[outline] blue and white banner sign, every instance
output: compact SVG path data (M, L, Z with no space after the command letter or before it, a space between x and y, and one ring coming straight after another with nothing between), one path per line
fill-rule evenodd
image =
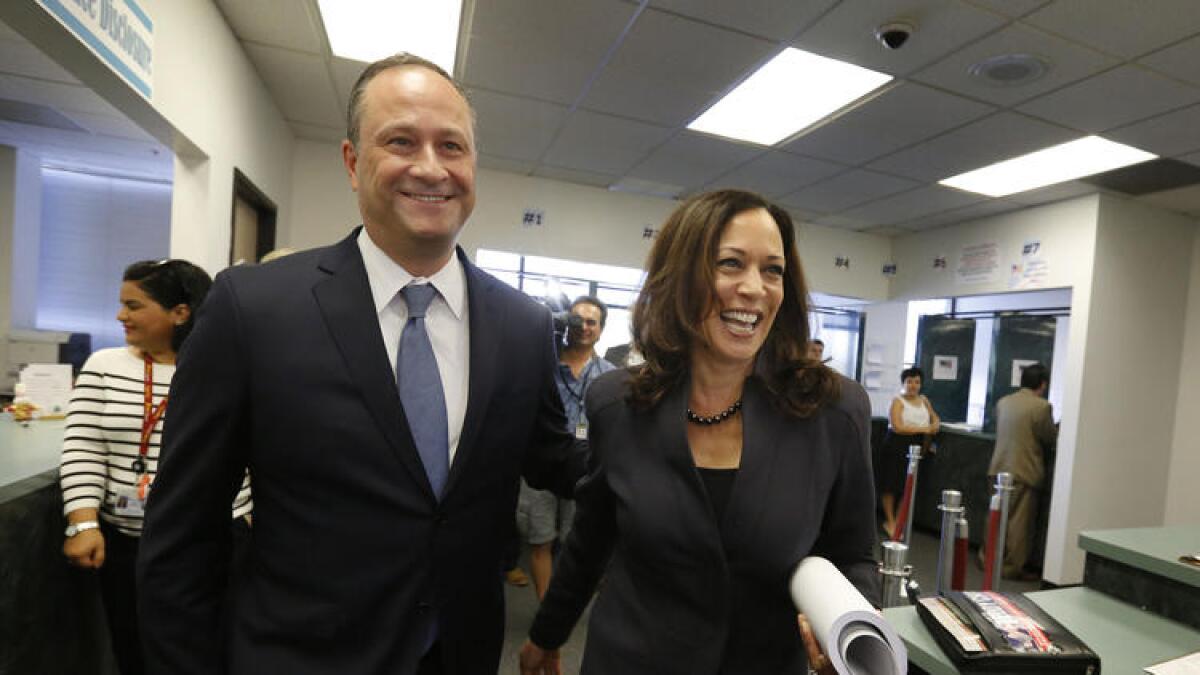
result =
M66 27L104 62L147 99L152 97L153 65L153 22L136 0L36 0L40 5Z

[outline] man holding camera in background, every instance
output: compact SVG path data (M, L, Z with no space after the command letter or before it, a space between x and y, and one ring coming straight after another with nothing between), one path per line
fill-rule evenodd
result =
M603 373L613 370L617 367L596 354L595 346L603 331L607 316L607 307L601 300L590 296L581 296L574 301L568 310L566 342L560 353L555 382L566 413L569 430L579 441L587 438L587 421L583 410L587 387ZM548 588L553 564L553 549L555 542L565 537L574 515L574 501L558 497L550 491L533 489L522 483L517 512L518 533L531 545L530 563L535 590L540 601Z

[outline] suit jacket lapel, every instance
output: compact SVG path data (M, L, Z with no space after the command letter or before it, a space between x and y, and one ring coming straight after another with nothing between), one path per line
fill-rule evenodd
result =
M720 527L716 521L706 489L699 474L687 440L686 425L687 394L689 389L689 381L685 378L680 384L669 391L649 416L639 416L649 424L651 428L639 430L637 438L653 439L651 446L646 448L647 455L660 454L667 463L671 473L679 476L684 487L687 513L699 519L697 529L704 534L705 547L715 562L727 571L727 562L722 545Z
M495 296L495 284L499 283L471 263L460 247L456 252L463 266L467 283L469 322L469 386L467 407L458 445L445 488L445 495L450 494L474 452L499 373L501 333L497 328L505 325L506 308Z
M417 483L422 486L430 498L434 497L401 406L394 376L390 369L364 265L357 247L356 237L361 228L357 228L349 237L328 250L319 263L320 269L330 275L313 286L314 297L353 381L358 387L365 403L391 447Z

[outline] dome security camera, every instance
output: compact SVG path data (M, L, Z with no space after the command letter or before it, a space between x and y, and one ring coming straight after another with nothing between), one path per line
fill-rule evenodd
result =
M882 46L889 50L897 50L904 46L916 28L914 24L906 21L893 21L884 24L878 27L875 32L875 36Z

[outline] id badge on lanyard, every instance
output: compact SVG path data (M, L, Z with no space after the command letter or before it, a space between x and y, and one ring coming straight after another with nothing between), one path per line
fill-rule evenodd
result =
M138 456L132 464L132 470L137 475L135 487L115 490L116 500L113 511L118 515L140 517L144 512L144 506L149 493L152 479L149 473L147 462L150 441L155 427L162 418L168 403L168 397L164 397L157 406L153 405L153 366L150 358L147 354L144 358L144 386L143 417Z

